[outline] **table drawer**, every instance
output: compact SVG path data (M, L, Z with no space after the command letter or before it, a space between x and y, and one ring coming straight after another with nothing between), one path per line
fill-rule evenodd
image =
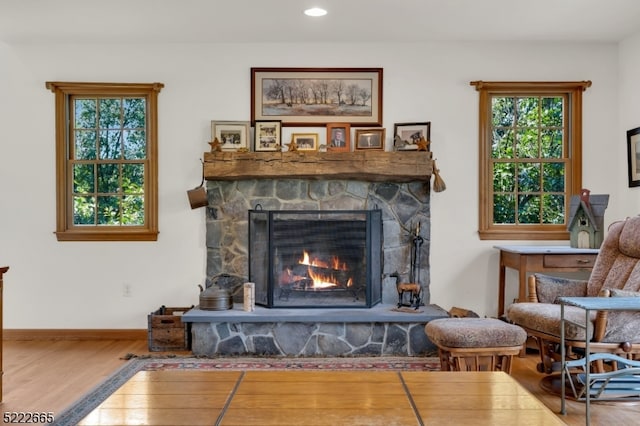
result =
M593 268L597 255L598 254L579 254L561 255L555 254L557 255L545 255L543 261L544 267L551 268Z

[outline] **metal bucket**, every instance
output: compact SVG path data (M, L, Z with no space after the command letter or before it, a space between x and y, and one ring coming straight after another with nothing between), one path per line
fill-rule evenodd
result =
M207 192L204 186L200 186L193 189L187 191L190 204L192 209L206 206L208 203Z
M212 311L228 310L233 308L233 303L232 296L227 290L212 286L200 292L200 309L205 310L214 310Z
M202 178L201 182L199 186L193 189L187 191L189 201L192 209L203 207L208 205L208 200L206 188L204 186L205 179L204 176L204 164L201 159L202 169Z

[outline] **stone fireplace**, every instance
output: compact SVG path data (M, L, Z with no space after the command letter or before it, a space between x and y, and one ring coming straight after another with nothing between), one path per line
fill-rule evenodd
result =
M418 268L425 304L430 303L429 282L429 235L430 231L429 198L429 185L421 182L407 183L385 183L336 180L270 179L271 180L217 181L206 182L210 201L207 210L207 286L215 284L233 291L247 281L249 276L248 245L249 211L259 205L266 210L300 210L311 211L362 210L379 209L382 214L383 243L382 256L382 287L381 302L386 303L397 303L396 279L392 274L396 273L404 280L409 280L413 230L420 223L421 234L425 242L421 248L420 264ZM237 295L237 302L242 301L241 295Z
M350 355L417 354L434 349L424 334L424 324L431 319L447 316L446 312L430 302L429 283L430 189L431 153L356 152L352 153L205 153L205 173L209 203L206 208L207 286L215 284L236 293L233 310L226 312L202 311L195 309L185 314L184 321L192 322L193 352L200 355L253 353L275 355ZM378 290L377 301L354 309L341 305L339 309L325 309L312 294L309 310L297 299L292 313L281 293L273 294L270 309L260 307L254 312L242 312L242 284L252 279L258 281L249 271L257 266L249 262L249 251L258 248L268 257L264 242L249 238L250 227L269 219L267 212L291 212L305 229L313 222L294 213L305 212L339 212L377 212L382 230L378 237L379 257L369 261L379 264L373 283ZM411 274L412 244L416 228L423 240L415 275L422 287L424 307L414 314L389 312L399 302L396 281L407 282ZM256 282L256 293L267 282ZM272 275L274 266L263 265ZM285 261L293 265L292 253ZM349 227L348 221L339 225Z

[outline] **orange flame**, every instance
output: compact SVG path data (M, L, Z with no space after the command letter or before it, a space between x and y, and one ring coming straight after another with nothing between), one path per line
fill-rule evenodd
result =
M308 272L309 276L313 281L313 289L329 288L338 286L337 279L331 275L318 274L314 272L311 268L308 268Z
M299 264L317 267L322 268L331 268L335 270L348 270L347 266L345 262L341 262L337 256L333 256L330 263L322 260L318 258L311 259L309 254L305 249L303 252L303 258L299 260Z
M308 275L313 281L312 289L323 289L340 286L340 280L330 273L326 274L315 272L311 267L327 269L331 269L335 271L339 270L346 271L348 268L345 262L341 262L337 256L333 256L329 262L316 258L311 259L308 251L303 250L303 255L298 264L309 266L308 271ZM350 287L354 284L350 277L346 285L346 286Z
M341 263L339 258L337 256L333 256L332 261L332 266L334 270L344 270L344 271L348 270L346 263Z

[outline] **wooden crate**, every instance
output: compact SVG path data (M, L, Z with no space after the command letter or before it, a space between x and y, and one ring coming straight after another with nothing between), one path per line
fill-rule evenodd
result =
M148 343L149 351L191 350L191 323L182 323L182 315L194 307L167 307L163 305L157 310L148 314Z

